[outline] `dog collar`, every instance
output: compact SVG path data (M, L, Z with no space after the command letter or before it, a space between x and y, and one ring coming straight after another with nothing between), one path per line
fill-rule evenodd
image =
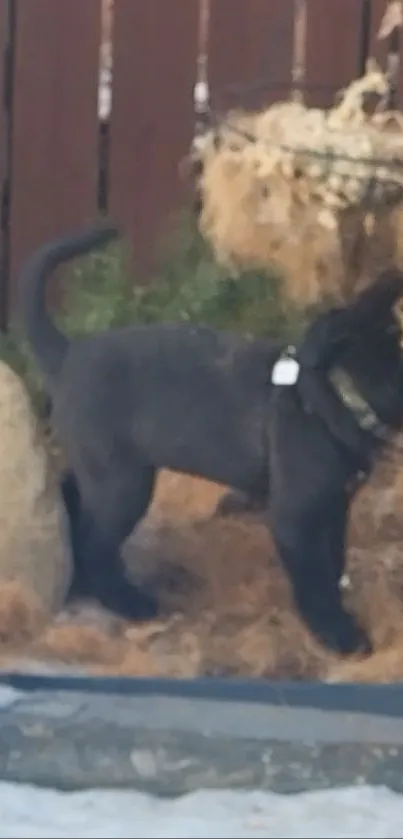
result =
M353 380L344 369L335 367L329 373L329 379L343 403L353 414L358 424L362 430L370 433L382 440L387 440L390 436L390 429L381 421L368 403L359 392L355 386Z
M352 412L358 424L362 430L373 435L377 438L384 441L390 438L390 429L377 416L369 404L359 392L355 386L353 380L343 368L334 367L328 374L330 381L346 408ZM271 382L276 386L285 386L292 387L297 383L300 371L300 365L297 359L297 351L296 347L289 345L281 354L273 366L271 376Z

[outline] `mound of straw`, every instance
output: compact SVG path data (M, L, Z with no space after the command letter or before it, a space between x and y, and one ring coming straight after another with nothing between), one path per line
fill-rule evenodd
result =
M351 585L344 591L344 600L370 634L376 652L367 659L352 656L342 659L319 645L297 615L287 579L277 559L267 526L258 515L222 520L210 517L225 488L187 476L163 472L159 477L155 499L141 538L138 532L128 541L126 559L135 578L139 581L139 561L143 553L145 579L153 580L162 608L161 621L128 625L91 603L73 607L49 624L30 593L10 584L0 587L0 670L62 670L66 667L110 675L164 675L169 677L226 676L380 682L403 680L403 527L401 511L403 504L403 451L379 465L373 477L354 502L349 531L347 569Z
M200 227L203 235L212 245L218 260L236 273L243 268L279 266L284 274L289 296L298 302L314 303L326 296L347 300L353 288L393 261L401 264L403 256L399 233L402 226L403 178L403 116L379 109L388 93L388 79L374 62L369 62L365 76L352 82L329 111L305 107L302 103L289 101L278 103L259 113L229 112L217 127L195 141L191 156L199 171L198 187L202 200Z

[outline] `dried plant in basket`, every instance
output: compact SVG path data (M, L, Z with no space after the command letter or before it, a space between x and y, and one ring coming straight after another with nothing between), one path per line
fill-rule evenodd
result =
M228 113L218 126L197 141L190 155L200 171L198 186L202 199L200 229L213 246L218 259L237 271L245 267L278 264L283 269L289 296L305 303L315 302L325 295L344 298L369 275L400 257L398 242L403 194L403 119L398 113L368 113L368 100L383 101L388 91L388 79L374 61L369 61L365 75L352 83L339 94L337 103L328 111L306 107L299 102L279 102L261 112L250 114L235 111Z

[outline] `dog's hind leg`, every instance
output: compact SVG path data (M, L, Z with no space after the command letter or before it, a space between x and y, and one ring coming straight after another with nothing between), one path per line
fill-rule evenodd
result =
M344 550L342 556L347 510L343 515L341 501L336 517L329 526L329 507L323 504L321 512L314 508L310 512L305 508L303 512L273 510L273 521L272 532L279 556L289 576L296 606L301 616L314 635L327 647L341 654L350 654L355 652L370 653L371 646L368 638L353 616L343 606L339 583L344 564ZM330 540L335 540L333 546Z
M90 480L88 474L78 476L80 499L79 519L73 530L73 542L76 574L73 590L74 594L96 597L107 608L126 619L139 620L152 618L157 612L157 602L151 594L131 584L127 578L120 552L121 547L145 513L151 501L155 482L155 469L147 464L119 463L119 468L110 467L104 478L98 474L96 480ZM74 506L74 493L70 485L70 491Z
M72 599L82 591L84 587L84 582L81 578L79 558L79 535L80 519L82 507L80 494L77 481L73 472L69 470L62 475L61 484L61 491L64 504L68 519L71 549L74 565L74 571L73 578L69 593L69 599Z

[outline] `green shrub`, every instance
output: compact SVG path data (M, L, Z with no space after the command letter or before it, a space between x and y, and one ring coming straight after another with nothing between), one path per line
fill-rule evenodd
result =
M161 245L154 274L150 282L142 286L134 284L128 268L128 252L123 245L112 246L105 251L94 254L83 260L72 270L72 277L64 282L64 305L56 320L64 331L73 337L135 322L177 321L208 324L214 327L279 338L289 341L295 339L305 319L303 314L287 304L282 295L279 274L248 271L234 278L215 262L209 248L203 240L192 217L183 213L172 235ZM6 360L26 381L36 403L40 406L43 399L41 377L17 324L6 335L0 336L0 357Z

